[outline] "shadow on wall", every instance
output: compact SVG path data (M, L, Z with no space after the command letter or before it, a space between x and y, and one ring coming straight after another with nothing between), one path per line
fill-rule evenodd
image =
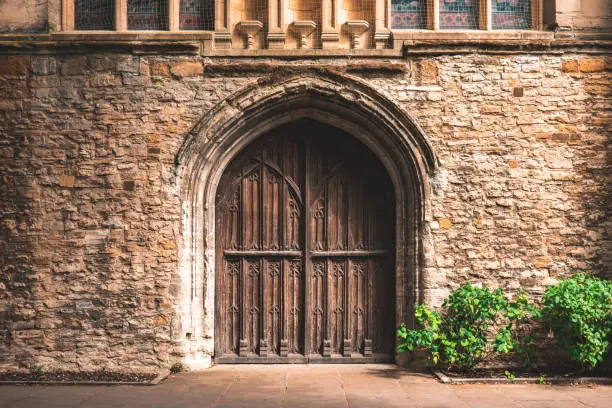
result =
M37 0L0 0L0 33L35 33L48 32L48 2Z

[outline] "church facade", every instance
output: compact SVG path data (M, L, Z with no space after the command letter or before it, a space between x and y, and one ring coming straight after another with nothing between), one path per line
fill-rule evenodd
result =
M516 294L522 288L535 297L560 278L584 270L610 278L610 227L611 19L606 0L427 1L371 0L266 1L188 0L23 0L0 5L0 370L39 366L49 369L152 370L179 362L196 370L214 363L346 363L399 361L393 345L397 325L410 322L415 303L439 305L452 290L468 281Z

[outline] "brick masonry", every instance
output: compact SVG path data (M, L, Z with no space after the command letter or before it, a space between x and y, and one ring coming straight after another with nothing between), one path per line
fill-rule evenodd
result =
M428 206L422 284L428 301L437 304L451 290L468 280L515 293L521 287L538 296L547 285L580 269L610 277L610 186L611 57L584 54L544 55L467 55L378 60L376 64L398 68L377 71L370 60L349 59L267 60L91 54L55 56L30 55L0 56L0 370L41 365L45 368L151 370L185 359L184 336L176 310L181 283L178 271L182 200L177 185L176 156L192 127L213 108L240 89L280 70L296 76L313 66L363 78L373 88L399 104L421 124L440 161Z

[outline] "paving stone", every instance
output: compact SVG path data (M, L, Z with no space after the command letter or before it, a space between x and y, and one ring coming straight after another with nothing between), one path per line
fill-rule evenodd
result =
M207 407L345 407L353 408L404 407L463 407L467 408L490 407L607 407L612 393L612 387L598 386L592 387L572 386L512 385L443 385L430 377L428 383L410 381L411 376L422 380L423 375L409 372L390 365L360 365L340 367L336 365L255 366L217 366L203 372L195 372L172 375L163 383L155 387L124 386L0 386L0 406L22 408L35 406L56 407L163 407L168 408L192 406ZM385 375L380 375L381 370L385 370ZM394 371L397 375L387 375Z

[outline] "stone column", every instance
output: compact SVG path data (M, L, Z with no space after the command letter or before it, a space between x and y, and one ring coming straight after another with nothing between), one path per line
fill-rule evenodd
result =
M168 3L169 27L169 31L179 31L180 27L180 0L169 0Z
M434 0L430 3L427 8L428 16L427 14L428 21L428 28L434 30L440 30L440 0Z
M115 31L127 31L128 28L127 23L127 0L115 0Z
M376 0L375 11L375 33L374 37L376 49L380 49L387 48L391 37L391 33L389 25L391 9L391 0Z
M214 44L216 48L231 48L232 40L230 29L230 0L215 0L215 39Z
M283 49L285 42L285 27L284 20L285 0L280 0L278 1L268 1L268 31L267 38L268 48L273 49Z
M75 26L74 15L74 0L62 0L62 31L73 31Z
M544 30L544 17L543 13L544 5L544 0L532 0L531 5L531 30Z
M492 30L492 0L479 0L479 27L481 30L485 30L489 31Z
M322 48L327 49L334 49L339 47L339 42L340 36L339 36L338 13L338 0L322 0L321 10L322 14L322 32L321 36Z

